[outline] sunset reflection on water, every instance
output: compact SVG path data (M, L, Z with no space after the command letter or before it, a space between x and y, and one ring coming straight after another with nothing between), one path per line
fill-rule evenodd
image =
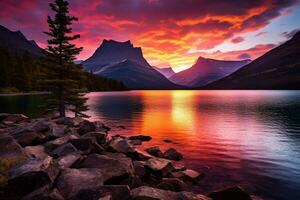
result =
M164 150L169 147L174 147L184 154L184 163L189 167L203 172L207 175L201 182L200 192L206 192L233 184L240 184L252 192L268 199L300 199L300 92L292 91L132 91L128 92L88 93L88 103L91 109L89 113L93 120L102 120L112 127L111 134L137 135L142 133L150 135L154 138L143 147L158 145ZM171 139L174 143L164 143L163 139ZM279 194L274 194L274 190L282 191ZM119 127L124 125L125 129Z

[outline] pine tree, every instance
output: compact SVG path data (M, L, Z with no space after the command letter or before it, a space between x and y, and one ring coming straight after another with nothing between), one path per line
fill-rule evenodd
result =
M48 17L47 21L49 28L49 32L43 32L49 36L48 45L44 52L45 56L43 59L42 65L46 67L45 78L43 84L51 94L48 99L47 107L48 111L58 111L61 117L65 116L67 110L74 111L76 116L86 116L82 113L87 110L85 103L86 100L81 93L82 92L79 87L79 80L85 75L80 65L73 64L77 55L82 51L82 47L79 48L70 42L80 37L80 35L71 35L72 31L70 27L74 21L78 21L77 18L69 15L68 2L64 0L55 0L55 2L50 4L51 9L55 12L54 18Z

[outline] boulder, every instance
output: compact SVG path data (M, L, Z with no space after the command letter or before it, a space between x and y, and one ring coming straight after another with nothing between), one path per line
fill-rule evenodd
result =
M163 157L170 160L175 160L177 161L182 160L183 157L181 153L179 153L176 149L172 148L169 148L168 150L164 152Z
M34 123L33 122L32 128L34 131L39 132L45 132L51 129L50 128L50 127L46 120L40 120L38 121Z
M30 193L21 199L22 200L64 200L64 199L60 193L56 188L53 189L52 190L50 185L46 185Z
M210 193L207 196L214 200L229 200L233 199L242 200L251 200L251 199L250 195L241 188L242 187L237 186L233 186L222 190Z
M187 169L183 171L173 172L172 173L172 177L180 179L186 182L188 182L197 183L199 180L204 174L202 174L196 171L189 169Z
M58 147L51 152L51 155L56 158L67 155L67 154L74 153L78 151L71 143L66 143Z
M140 140L130 140L130 142L129 140L130 144L135 145L142 145L142 141Z
M83 120L83 121L79 123L79 128L77 130L78 134L82 135L88 133L88 132L92 132L96 131L96 127L97 128L95 124L95 123L85 120Z
M159 158L151 158L145 162L145 167L149 169L153 174L159 177L165 177L169 175L173 170L174 169L172 164L171 161L165 159Z
M90 189L82 190L72 199L75 200L104 200L108 199L115 200L127 200L131 199L131 193L129 187L126 185L105 185L95 189Z
M0 138L0 155L1 159L11 159L22 160L26 158L26 153L22 147L13 139L13 137L6 135L1 135Z
M179 195L178 193L172 191L164 190L159 189L146 186L141 186L141 187L133 189L132 192L132 198L135 200L177 200Z
M51 157L48 157L44 159L30 159L20 165L13 167L8 173L8 193L16 195L16 190L18 195L23 196L40 188L47 185L52 185L55 179L59 172L57 164Z
M135 173L138 177L142 179L146 179L149 175L149 171L146 169L144 165L146 163L143 161L134 161L133 164Z
M54 139L56 140L49 141L43 144L45 147L46 152L50 153L51 152L55 149L62 145L66 143L71 139L76 139L77 137L73 135L66 135L60 138Z
M175 172L182 171L186 170L187 168L181 163L176 162L172 162L174 169L173 171Z
M69 130L69 128L65 125L51 124L51 126L50 135L56 138L59 138L64 136Z
M174 141L167 139L162 140L166 143L172 143Z
M140 177L136 175L130 175L130 176L123 180L118 183L118 185L126 185L131 189L139 187L143 185L143 183Z
M13 136L21 146L31 146L39 144L43 142L44 140L44 139L41 135L36 132L23 132L23 133L15 135L13 135Z
M166 190L165 190L154 188L147 186L141 186L141 187L133 189L131 195L132 193L132 199L135 200L210 200L210 198L203 196L205 195L196 194L189 192L177 192Z
M39 145L35 146L28 146L24 148L24 150L28 156L29 157L37 158L41 159L45 159L45 158L50 155L48 155L45 150L45 147L42 145Z
M152 156L146 152L143 151L138 149L134 149L134 151L133 152L129 152L125 154L130 157L134 160L141 161L145 161L151 159L149 158L153 158L153 156Z
M153 156L162 158L163 157L163 153L162 152L158 146L153 146L155 147L151 147L144 150L151 155L153 155Z
M71 167L81 159L81 155L78 153L73 153L66 155L58 158L58 160L57 160L59 168L62 169L70 168Z
M111 156L94 154L92 154L87 156L87 157L80 165L81 168L97 168L102 170L103 176L105 184L113 184L117 183L133 174L134 170L132 162L130 158L124 157L117 155L115 157Z
M145 141L149 141L153 138L151 136L143 135L139 135L135 136L131 136L130 135L129 140L138 140Z
M102 153L100 152L104 151L103 147L102 147L91 138L80 138L76 139L70 139L69 142L70 143L77 149L81 151L86 154L95 153Z
M22 114L13 114L1 113L0 116L0 121L4 122L5 123L19 123L25 121L29 121L29 118L26 116Z
M85 138L89 138L93 140L93 141L98 143L100 145L104 144L106 141L107 133L103 132L91 132L87 133L80 137Z
M92 168L88 169L85 168L81 169L66 169L62 171L60 175L57 179L57 188L63 196L67 199L71 199L75 197L80 192L83 190L96 190L101 186L103 185L103 178L101 170L94 168Z
M109 144L109 148L108 149L113 152L126 153L133 153L135 150L135 148L129 143L127 139L124 139L120 137L116 137L112 139Z
M187 186L183 181L177 178L163 178L160 184L157 185L157 188L167 190L178 192L185 190L185 189Z

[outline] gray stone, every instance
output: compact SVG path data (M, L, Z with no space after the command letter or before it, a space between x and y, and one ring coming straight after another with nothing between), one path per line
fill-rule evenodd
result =
M72 153L67 155L66 155L58 158L57 163L58 161L58 165L60 169L64 169L72 167L75 163L81 159L81 155L78 153Z
M170 160L174 160L178 161L182 159L183 158L182 154L177 151L177 150L173 148L169 148L168 150L164 152L163 157Z
M71 143L66 143L62 145L53 150L51 153L52 156L57 158L58 157L64 156L78 151Z
M84 138L90 138L95 142L96 142L101 145L102 143L103 145L106 141L107 133L103 132L90 132L85 134L81 137Z
M0 121L4 122L5 123L9 122L14 123L19 123L25 121L29 121L29 118L26 116L22 114L13 114L1 113L0 116Z
M113 184L117 183L133 174L134 170L132 162L130 158L123 157L117 156L119 157L114 157L105 155L91 154L92 155L88 155L86 159L80 164L80 167L85 168L97 168L102 170L104 181L107 184Z
M35 146L28 146L24 148L24 150L29 157L37 158L41 159L45 159L45 158L50 155L48 155L45 150L45 147L43 145L39 145Z
M17 190L18 192L17 194L22 196L34 191L41 187L48 185L52 185L55 179L59 172L56 162L50 157L48 157L42 160L40 159L31 159L17 166L12 168L8 173L8 184L7 188L9 193L15 193Z
M167 190L176 191L174 192L179 192L185 190L185 189L187 186L182 180L175 178L163 178L160 184L157 185L157 188Z
M30 193L21 199L22 200L65 200L56 188L53 189L52 190L50 185L46 185Z
M149 177L149 171L145 168L144 164L146 163L143 161L134 161L133 163L135 174L141 178L142 179L147 179L145 178Z
M128 142L129 141L120 137L115 137L117 138L112 139L109 144L109 150L114 151L112 152L127 153L133 153L135 150L135 148Z
M158 146L153 146L155 147L151 147L144 150L149 153L150 155L154 155L153 156L162 158L163 157L163 153L162 152Z
M171 191L163 190L146 186L141 186L141 187L133 189L132 192L132 198L135 200L178 200L178 193Z
M94 190L100 188L103 184L103 178L101 170L94 168L90 169L86 169L82 168L84 169L66 169L62 171L60 176L57 179L57 187L61 194L67 199L71 199L75 197L80 192L83 190Z
M188 182L197 183L199 180L204 174L202 174L196 171L189 169L187 169L183 171L174 172L172 173L172 177L181 179L182 180L186 182Z
M26 153L22 147L10 136L6 135L1 135L0 138L0 157L3 159L9 159L22 160L26 158Z
M174 169L172 164L171 161L165 159L159 158L152 158L148 160L147 160L145 164L145 167L149 169L154 175L161 177L165 177L169 175L172 171Z
M85 120L81 121L83 122L80 122L79 127L77 131L80 135L83 135L89 132L92 132L96 131L96 127L97 128L95 124L95 123Z

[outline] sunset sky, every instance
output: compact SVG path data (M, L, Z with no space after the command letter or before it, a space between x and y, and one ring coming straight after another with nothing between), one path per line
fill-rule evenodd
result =
M103 39L112 39L120 41L131 40L135 46L142 47L145 58L153 65L163 67L172 66L174 70L178 71L191 66L199 56L211 58L231 60L254 59L279 44L290 38L300 27L300 3L296 0L243 0L239 1L185 0L69 0L71 13L80 19L74 26L74 32L81 34L81 38L76 42L79 46L83 46L84 50L77 59L87 59L101 43ZM47 30L46 18L51 12L48 4L50 0L0 0L0 24L12 30L21 30L28 39L33 39L44 48L47 37L41 32Z

